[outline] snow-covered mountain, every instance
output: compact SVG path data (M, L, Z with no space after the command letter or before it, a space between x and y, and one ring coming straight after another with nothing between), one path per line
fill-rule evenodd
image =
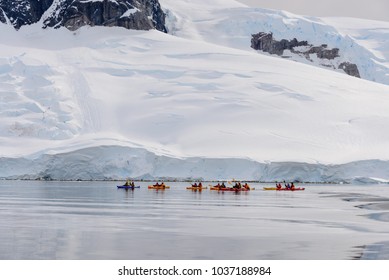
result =
M73 31L64 28L42 29L40 23L23 26L17 31L10 25L0 24L0 31L4 39L0 41L0 177L16 179L120 179L128 177L143 179L166 178L191 178L214 179L237 178L248 180L290 180L326 182L375 181L389 182L389 132L385 129L389 119L389 70L387 46L389 31L389 23L352 19L302 17L285 12L250 8L233 0L195 1L160 0L160 4L166 15L167 34L156 30L142 31L117 27L85 26ZM330 69L284 59L251 48L252 33L271 32L276 39L299 40L340 49L341 59L357 65L362 79L348 76L340 69Z

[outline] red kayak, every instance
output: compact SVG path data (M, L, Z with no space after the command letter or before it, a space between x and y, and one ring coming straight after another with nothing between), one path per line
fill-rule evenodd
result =
M304 188L292 188L294 189L290 188L283 188L269 187L265 187L262 189L267 190L283 191L303 191L306 189Z
M295 189L288 188L290 189L284 188L280 188L282 189L277 189L277 191L302 191L306 189L304 188L293 188Z

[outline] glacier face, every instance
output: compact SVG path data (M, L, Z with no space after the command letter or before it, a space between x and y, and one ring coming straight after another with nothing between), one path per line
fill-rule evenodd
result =
M234 179L247 181L276 182L289 181L311 183L365 184L382 183L389 183L389 161L368 160L336 165L314 164L291 162L260 163L249 159L229 158L207 158L201 157L179 158L163 155L158 155L142 148L118 146L103 146L86 148L64 153L50 154L44 154L34 158L0 158L0 179L49 180L122 180L126 178L131 178L137 180L196 180L205 181Z

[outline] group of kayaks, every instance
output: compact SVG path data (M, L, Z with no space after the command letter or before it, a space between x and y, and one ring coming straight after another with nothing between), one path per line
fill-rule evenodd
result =
M139 185L135 186L135 183L133 181L127 180L125 184L117 186L117 188L122 189L131 189L140 188L140 186ZM164 182L160 183L157 182L157 183L153 185L149 185L148 188L149 189L168 189L171 187L166 185L165 184Z
M229 192L245 192L256 189L251 187L246 183L237 182L227 182L232 185L227 187L224 183L215 185L209 185L209 189L212 191ZM283 188L280 184L276 184L276 187L264 187L263 190L268 191L303 191L306 189L299 187L295 187L293 183L291 185L287 184ZM186 187L187 190L200 191L208 189L208 186L203 186L201 182L199 183L195 183L188 187ZM131 189L140 188L140 185L135 185L133 181L127 180L124 185L117 186L117 188L124 189ZM148 185L148 189L161 190L170 189L170 186L166 186L164 182L158 184L158 182L152 185Z

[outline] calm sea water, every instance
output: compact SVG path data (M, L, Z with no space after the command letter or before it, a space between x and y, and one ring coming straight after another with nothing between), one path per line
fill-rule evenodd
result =
M141 189L125 190L116 188L117 182L50 182L28 181L0 181L0 259L142 259L146 260L163 259L349 259L357 258L384 259L389 258L387 251L389 236L389 187L385 185L366 186L334 185L305 185L306 190L301 192L279 192L261 190L267 184L252 184L256 189L246 193L220 193L208 190L193 192L185 189L190 183L166 183L172 187L164 191L148 190L145 182L138 183Z

